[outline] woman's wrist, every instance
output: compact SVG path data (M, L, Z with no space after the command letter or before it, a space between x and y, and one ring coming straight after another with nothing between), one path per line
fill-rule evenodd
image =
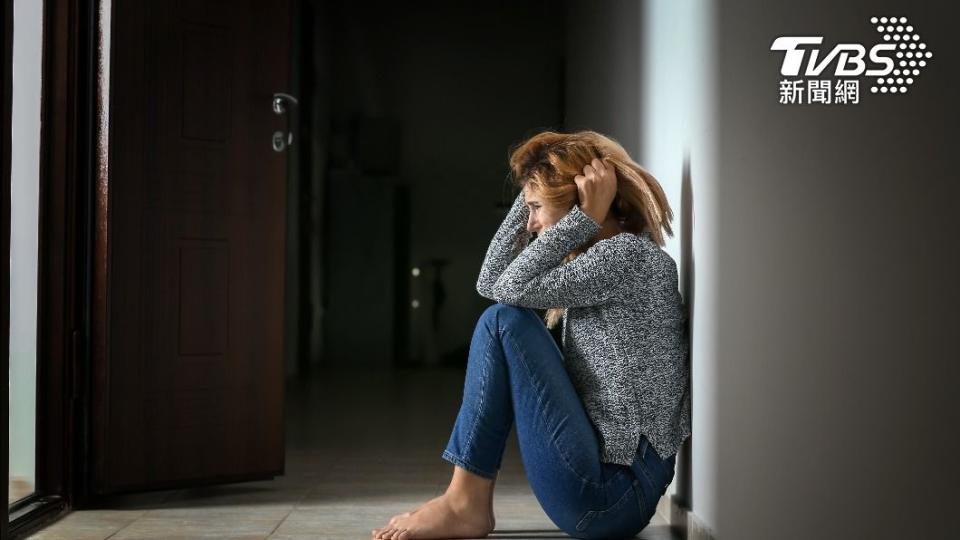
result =
M602 226L603 222L604 222L606 217L607 211L601 212L595 209L585 205L580 204L580 209L583 213L587 215L592 219L598 224Z

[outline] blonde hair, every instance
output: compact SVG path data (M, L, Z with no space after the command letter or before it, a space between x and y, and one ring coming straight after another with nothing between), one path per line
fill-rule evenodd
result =
M586 130L572 133L543 131L518 144L512 149L509 159L512 180L521 189L528 184L551 206L568 209L579 203L578 190L573 177L582 174L584 166L597 158L614 167L617 178L617 193L610 206L609 214L619 221L622 230L636 234L648 233L658 245L665 246L664 233L673 237L671 225L673 214L662 188L653 176L634 161L618 141L593 131ZM563 315L564 308L549 308L545 317L547 328L554 328ZM565 256L563 265L583 253L598 240L593 239Z

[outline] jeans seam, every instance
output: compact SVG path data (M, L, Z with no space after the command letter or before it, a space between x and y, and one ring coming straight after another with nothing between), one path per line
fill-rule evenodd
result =
M647 511L647 505L645 500L640 478L635 480L632 487L635 491L641 512L645 514Z
M636 492L635 485L635 479L620 496L611 504L602 509L591 509L583 514L575 527L579 533L584 531L592 524L595 519L604 517L608 515L617 515L626 505L628 499L631 493L639 499L643 498Z
M598 515L605 515L609 513L616 508L623 506L626 502L624 499L630 494L633 489L632 483L617 499L617 500L602 510L597 511Z
M567 469L582 482L598 487L602 487L602 485L586 478L572 466L564 452L557 443L555 439L550 442L553 444ZM513 336L509 336L515 348L518 352L518 356L528 375L532 377L532 373L527 361L524 353L521 347L516 347L517 343ZM501 339L506 334L510 334L505 329L501 329ZM541 401L541 397L538 393L537 398L539 404Z
M642 465L640 468L642 472L647 479L652 489L658 489L658 487L657 482L654 481L648 473L645 465Z
M481 382L479 394L479 401L476 412L474 415L474 421L465 444L465 448L470 449L477 432L480 419L484 411L485 402L484 400L487 383L488 373L488 360L491 347L488 347L484 353L480 368L481 374Z

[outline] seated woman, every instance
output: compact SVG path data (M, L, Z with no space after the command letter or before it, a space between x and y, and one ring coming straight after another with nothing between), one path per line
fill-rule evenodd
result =
M549 518L563 531L574 538L623 538L635 535L651 521L657 502L673 479L677 450L691 433L686 309L678 289L677 264L663 249L665 232L671 236L672 213L660 184L611 139L591 130L567 134L546 131L517 146L510 158L512 177L521 189L488 248L477 283L478 293L496 302L483 312L475 328L470 347L462 404L442 458L454 464L452 479L445 493L414 510L393 517L385 527L371 531L375 539L482 538L494 530L492 495L508 435L515 420L521 456L532 490ZM562 353L548 331L562 323ZM544 322L532 308L547 309Z

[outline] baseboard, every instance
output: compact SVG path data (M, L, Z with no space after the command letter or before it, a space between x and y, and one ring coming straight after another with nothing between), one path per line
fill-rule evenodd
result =
M657 512L683 540L716 540L716 534L697 517L692 511L681 504L675 495L668 495L661 498L657 506Z

